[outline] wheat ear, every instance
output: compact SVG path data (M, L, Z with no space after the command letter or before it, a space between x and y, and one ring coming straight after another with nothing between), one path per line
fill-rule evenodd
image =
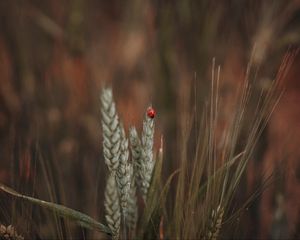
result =
M129 165L131 183L130 186L129 192L127 209L126 214L126 223L129 229L133 230L135 229L138 217L137 197L136 194L136 187L134 173L134 169L132 164Z
M154 128L154 119L145 114L145 118L143 122L142 141L142 147L141 168L141 189L143 198L145 202L146 202L148 190L151 182L152 174L154 166L153 153Z
M127 207L128 198L130 187L130 181L131 179L128 158L129 160L129 155L128 142L123 125L124 124L120 124L121 142L121 151L118 169L116 173L116 179L119 192L120 202L122 210L123 216L125 216L125 212Z
M131 127L129 130L129 136L131 152L133 169L133 176L132 176L135 182L135 186L138 186L140 189L141 187L141 175L140 175L142 171L141 169L142 163L142 151L141 142L138 135L137 131L135 127Z
M0 239L15 240L24 240L24 237L18 234L14 227L11 225L7 226L7 227L1 224L0 225Z
M115 176L113 173L109 175L106 186L105 195L105 204L104 202L105 210L105 216L108 226L110 229L113 235L113 239L118 239L119 237L120 226L121 220L121 216L120 203L118 194L118 190L116 184Z
M118 169L120 155L121 135L120 137L119 119L116 110L114 101L113 100L112 90L108 88L109 89L103 89L101 95L101 101L102 109L101 107L102 117L103 139L103 151L106 165L107 165L111 173Z
M218 238L222 223L223 219L224 212L224 208L219 205L216 210L213 210L212 213L211 218L211 222L210 224L208 233L206 238L205 239L211 240L215 240Z

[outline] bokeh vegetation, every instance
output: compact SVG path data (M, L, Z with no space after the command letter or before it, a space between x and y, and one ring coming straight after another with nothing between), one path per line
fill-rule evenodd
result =
M298 106L300 100L299 69L299 56L295 54L300 42L300 2L295 0L196 1L192 0L162 1L136 1L56 0L37 1L1 0L0 8L0 181L23 193L68 206L86 213L93 217L100 216L104 219L103 205L105 181L99 181L106 173L102 152L99 94L102 86L112 86L120 114L127 130L132 123L140 129L145 107L152 103L157 112L155 148L160 146L160 134L164 135L164 156L163 177L165 181L178 167L181 160L178 150L182 144L182 131L186 116L197 105L197 116L191 132L198 132L203 110L210 91L212 59L221 66L220 83L220 133L235 111L235 101L254 47L251 78L255 77L254 94L269 88L287 51L294 53L293 62L289 62L288 72L281 80L284 91L282 97L260 139L241 182L235 202L243 204L264 182L264 177L274 173L275 177L266 190L256 197L239 218L235 236L242 238L299 238L300 211L299 196L299 159L300 113ZM1 193L1 224L12 225L23 235L37 238L100 237L97 233L91 233L28 203L21 202ZM238 143L242 144L253 125L247 123Z

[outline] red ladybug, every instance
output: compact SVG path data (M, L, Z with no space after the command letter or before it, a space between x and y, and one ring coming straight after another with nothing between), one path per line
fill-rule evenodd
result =
M147 110L147 115L148 117L153 119L154 118L156 114L155 110L151 107L150 106Z

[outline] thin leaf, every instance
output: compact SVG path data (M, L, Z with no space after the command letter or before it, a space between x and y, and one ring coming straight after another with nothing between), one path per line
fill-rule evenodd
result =
M58 204L45 201L24 195L23 195L8 187L0 183L0 189L5 192L11 195L28 201L34 204L38 205L47 209L53 211L60 216L63 217L73 220L82 227L99 231L111 235L111 233L110 229L106 226L100 223L94 219L87 215L73 209Z

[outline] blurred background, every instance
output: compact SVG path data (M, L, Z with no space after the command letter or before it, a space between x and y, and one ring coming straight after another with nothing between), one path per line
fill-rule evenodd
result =
M252 58L254 66L259 69L257 89L267 88L274 78L286 52L296 51L300 44L300 0L231 0L227 1L209 0L167 0L163 1L113 0L109 1L93 0L0 0L0 181L24 193L28 193L69 206L103 220L103 196L105 168L102 156L99 94L102 86L112 86L118 110L126 128L134 124L140 129L145 110L152 103L157 112L156 128L157 148L162 133L165 140L165 178L177 167L179 130L182 118L187 111L182 99L189 98L189 91L197 91L196 101L200 112L201 107L209 93L212 58L221 66L221 84L220 93L222 109L220 115L224 121L233 114L232 100L236 94L238 84L243 81L252 50L256 50ZM260 141L255 156L250 162L240 196L251 194L262 181L262 175L276 171L276 178L269 188L259 196L245 213L237 236L245 238L281 239L300 238L300 107L300 56L296 55L283 81L284 93ZM51 230L42 218L36 223L25 222L29 206L22 208L22 216L12 214L10 206L11 199L1 193L1 221L8 224L13 221L26 231L41 236Z

